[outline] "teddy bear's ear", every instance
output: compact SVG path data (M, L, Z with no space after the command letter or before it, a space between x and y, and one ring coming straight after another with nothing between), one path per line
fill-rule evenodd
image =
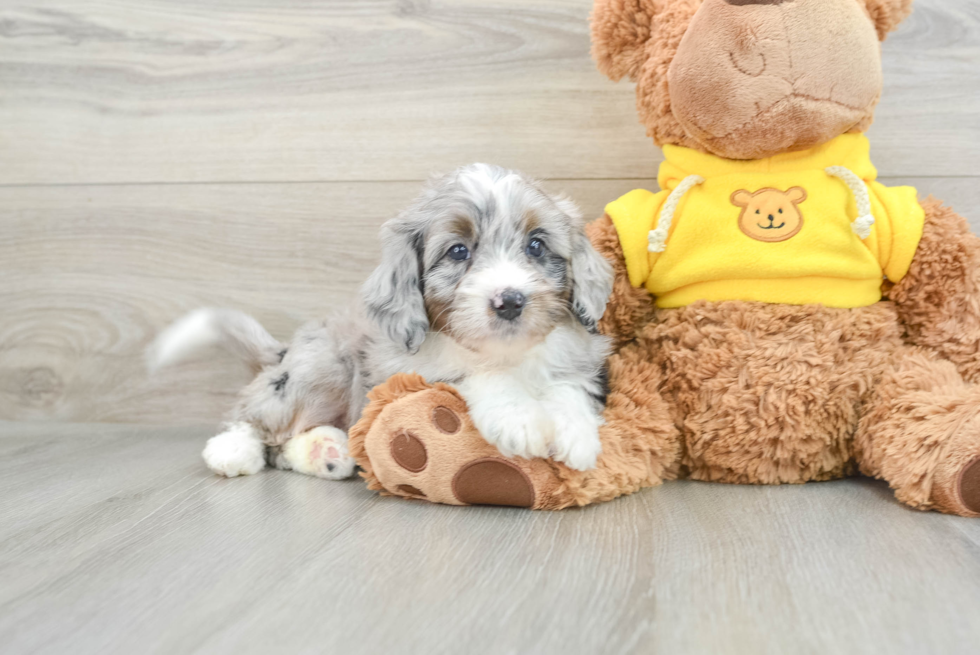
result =
M879 39L884 40L887 34L895 29L912 11L913 0L864 0L867 10L875 24Z
M800 203L807 199L807 194L806 190L801 187L793 187L787 190L786 194L790 201L796 204Z
M751 202L753 193L752 195L749 191L742 189L744 190L738 190L733 193L730 200L732 204L738 207L747 207Z
M647 45L651 38L658 41L658 36L666 27L668 33L676 32L682 35L701 0L595 0L591 19L592 55L600 71L615 81L625 76L635 79L649 55Z
M644 46L650 37L654 9L652 0L595 0L591 19L592 55L600 71L615 81L627 75L633 78L642 65Z

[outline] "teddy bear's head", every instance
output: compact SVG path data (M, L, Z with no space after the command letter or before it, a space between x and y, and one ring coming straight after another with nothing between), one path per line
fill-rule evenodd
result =
M596 0L592 20L593 55L601 71L616 81L627 75L637 83L637 105L641 120L658 145L677 144L733 159L754 159L815 146L847 132L865 131L870 124L882 87L880 41L910 13L913 0Z

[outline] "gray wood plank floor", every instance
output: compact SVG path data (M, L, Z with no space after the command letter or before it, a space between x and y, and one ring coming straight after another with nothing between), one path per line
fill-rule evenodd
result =
M655 653L977 653L980 636L980 521L912 511L898 504L883 484L861 479L797 486L755 487L676 482L604 505L552 514L501 508L456 508L375 496L356 481L333 483L272 470L249 478L224 480L207 473L198 457L206 430L93 424L72 426L0 423L0 653Z

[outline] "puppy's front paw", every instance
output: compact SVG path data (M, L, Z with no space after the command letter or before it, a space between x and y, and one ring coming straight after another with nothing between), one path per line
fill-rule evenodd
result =
M600 422L599 417L590 415L561 413L555 415L555 436L550 455L556 460L564 463L570 468L582 471L594 469L597 464L597 459L602 451L598 430Z
M517 407L471 408L470 413L475 425L487 442L497 447L501 454L506 457L515 457L531 458L548 456L550 440L554 432L554 424L537 403L523 403Z
M250 424L242 422L228 425L227 430L209 439L202 454L207 466L214 472L227 477L235 477L241 475L252 475L262 470L265 466L265 447L254 428Z
M353 475L355 463L348 453L346 442L347 436L342 430L329 426L321 426L295 436L285 443L277 460L277 467L286 468L308 475L333 480L345 479Z

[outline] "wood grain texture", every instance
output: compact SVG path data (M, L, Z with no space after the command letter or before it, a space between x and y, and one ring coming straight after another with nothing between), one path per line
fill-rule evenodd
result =
M456 508L375 496L357 481L334 483L273 470L245 479L221 480L205 470L199 456L205 430L118 426L45 426L0 423L0 652L6 653L459 653L675 653L760 654L975 653L980 637L980 525L979 521L913 511L898 504L884 484L861 479L783 487L731 486L679 481L607 504L553 514L501 508Z
M431 172L478 160L516 167L543 178L651 178L660 157L637 122L631 83L614 84L598 73L590 59L587 19L591 0L245 0L9 0L0 6L0 184L271 181L419 180ZM884 44L886 88L872 136L883 175L959 175L980 173L980 78L975 74L980 56L980 4L969 0L917 0L916 14Z

